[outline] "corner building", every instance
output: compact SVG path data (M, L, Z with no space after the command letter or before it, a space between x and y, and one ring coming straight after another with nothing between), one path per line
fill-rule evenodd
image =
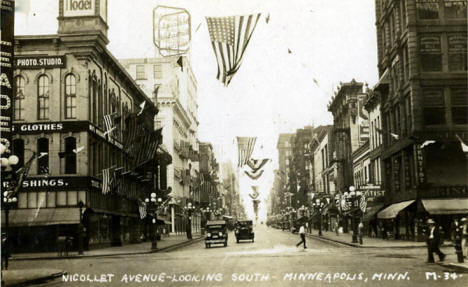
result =
M467 0L380 0L376 2L376 19L378 46L378 65L380 81L376 87L381 98L382 132L383 142L381 158L386 202L391 205L378 214L378 218L390 221L393 227L392 234L395 238L415 238L421 235L422 225L427 217L433 217L443 228L446 235L450 235L450 226L453 219L468 213L468 163L458 138L466 143L468 139L467 52ZM427 141L434 143L422 145Z
M59 26L57 35L15 36L15 80L13 153L20 157L19 167L29 160L34 152L48 154L33 161L28 175L19 191L17 205L10 213L10 232L15 250L45 250L55 248L57 236L73 236L76 249L80 221L84 226L84 245L86 249L93 245L120 245L124 242L137 242L145 232L145 225L139 216L138 203L150 194L158 184L156 160L152 159L138 170L132 170L130 157L122 148L128 131L124 120L129 113L139 111L139 105L146 100L146 106L142 113L144 132L153 131L157 109L119 63L107 49L107 0L83 1L90 5L74 5L75 1L59 0ZM112 167L133 171L124 176L116 190L106 193L103 188L103 170ZM104 115L113 114L115 129L111 136L105 134ZM79 209L80 201L85 205Z

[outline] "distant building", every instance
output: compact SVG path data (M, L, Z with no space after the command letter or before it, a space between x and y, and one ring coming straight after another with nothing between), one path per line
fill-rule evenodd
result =
M160 111L155 120L155 128L163 128L164 147L173 158L173 163L167 169L168 184L172 189L171 196L175 199L173 203L174 212L172 233L185 232L185 222L183 208L188 202L199 202L200 192L196 183L199 169L198 164L198 145L197 138L198 124L197 83L189 62L187 56L171 56L162 58L149 58L121 59L120 61L142 89L149 95L154 103L158 105ZM192 221L195 230L199 229L200 221L199 215L195 214Z
M289 187L289 175L291 170L292 162L292 153L294 134L280 134L277 142L279 170L276 174L279 186L279 190L278 190L281 202L283 207L290 206L290 202L291 198L288 194L289 194L288 185Z

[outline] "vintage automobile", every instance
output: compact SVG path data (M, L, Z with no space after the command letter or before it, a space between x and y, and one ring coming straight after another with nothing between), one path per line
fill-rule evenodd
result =
M252 220L238 220L236 224L235 234L237 243L241 240L252 240L252 242L254 242L254 238L253 225Z
M210 248L212 244L223 244L225 248L227 246L228 238L227 223L223 220L218 220L214 221L208 221L206 225L206 231L205 244L206 248Z

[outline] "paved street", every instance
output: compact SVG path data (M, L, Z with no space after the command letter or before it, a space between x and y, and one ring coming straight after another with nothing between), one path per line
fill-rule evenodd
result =
M454 275L453 271L445 270L441 265L425 263L426 250L422 248L405 249L401 248L355 248L308 238L308 249L296 248L295 243L299 241L298 235L262 226L255 227L256 239L254 243L249 242L236 244L234 234L230 234L228 248L218 247L206 249L202 241L171 252L99 258L85 258L78 260L58 260L12 261L12 269L39 268L57 268L66 270L74 282L64 282L64 277L51 282L43 283L43 286L225 286L308 286L312 284L318 286L464 286L468 285L468 274L457 273L457 279L443 280L446 275ZM453 253L453 248L445 248L444 252ZM396 279L390 279L392 274L397 274ZM87 281L96 279L109 282Z

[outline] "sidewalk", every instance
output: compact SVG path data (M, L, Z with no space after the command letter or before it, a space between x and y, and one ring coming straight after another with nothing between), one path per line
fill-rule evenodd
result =
M401 249L410 248L426 248L426 242L419 242L399 240L389 239L391 240L385 240L381 238L375 238L363 237L363 244L356 243L352 243L352 233L344 233L337 236L336 233L329 231L322 231L322 236L318 236L318 230L313 230L312 233L306 234L310 237L321 240L327 241L331 241L342 244L354 247L361 248L403 248ZM463 272L468 271L468 259L465 259L465 263L460 263L456 262L456 257L449 256L444 262L437 262L437 264L456 270ZM447 242L443 244L443 247L453 247L452 242ZM449 262L453 260L455 262Z
M65 272L61 270L55 269L34 269L32 270L2 270L2 286L23 286L24 284L28 284L37 283L49 280L58 277L62 276Z
M127 244L122 246L112 247L108 247L86 251L84 251L82 255L79 255L77 251L69 252L68 256L61 256L59 257L57 252L26 253L13 254L10 258L10 260L30 260L53 259L74 259L94 257L99 257L119 255L146 254L156 252L166 251L191 244L204 238L198 233L197 233L192 235L192 240L187 240L186 234L174 235L164 237L159 241L157 243L157 250L151 250L151 242L147 242L131 244Z

